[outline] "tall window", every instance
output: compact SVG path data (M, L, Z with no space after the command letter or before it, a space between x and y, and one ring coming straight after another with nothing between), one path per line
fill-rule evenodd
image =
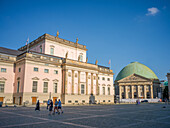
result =
M102 80L105 80L105 77L102 77Z
M108 95L110 95L110 87L108 87Z
M18 81L17 84L17 93L19 93L20 83L20 81Z
M37 92L37 84L38 82L37 81L33 81L32 93L33 92Z
M6 72L6 68L1 68L1 72Z
M0 93L4 93L4 89L5 83L4 81L0 81Z
M82 83L81 88L81 94L84 94L84 85Z
M57 93L57 83L54 83L54 93Z
M103 87L103 95L105 95L105 87Z
M42 53L42 46L40 46L40 53Z
M44 69L44 73L49 73L49 69Z
M19 67L18 72L21 72L21 68L20 69Z
M50 54L53 55L54 55L54 48L50 48Z
M110 78L107 78L108 81L110 81Z
M48 82L44 82L43 94L44 93L48 93Z

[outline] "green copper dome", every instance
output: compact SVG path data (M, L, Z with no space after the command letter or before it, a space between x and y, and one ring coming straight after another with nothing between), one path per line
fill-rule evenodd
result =
M120 80L130 75L134 74L134 73L144 77L146 78L153 79L158 79L158 78L152 70L146 66L138 62L133 62L129 64L120 71L116 78L116 81Z

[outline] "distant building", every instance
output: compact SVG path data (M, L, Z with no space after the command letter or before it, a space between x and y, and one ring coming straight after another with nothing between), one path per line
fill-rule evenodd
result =
M168 85L168 91L169 93L168 92L169 96L169 101L170 99L170 73L167 73Z
M160 83L158 78L152 70L146 66L138 62L132 62L121 70L117 76L115 82L116 87L117 85L117 94L119 90L119 98L122 99L150 99L157 98L158 96L158 92L160 92Z
M58 98L62 100L63 103L67 104L96 102L97 103L114 103L113 72L109 67L99 66L97 60L95 64L91 64L87 62L86 53L86 46L79 44L77 38L76 43L63 39L62 39L57 36L53 36L48 34L44 34L38 38L27 45L16 50L9 49L1 47L0 48L0 100L5 103L24 104L22 103L31 104L35 104L38 98L42 104L46 102L49 98L54 100Z

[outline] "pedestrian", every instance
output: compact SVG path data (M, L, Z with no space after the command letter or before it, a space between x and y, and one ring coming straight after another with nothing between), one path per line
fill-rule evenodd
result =
M136 105L138 105L138 100L136 100Z
M60 114L59 113L58 106L58 102L56 98L55 101L55 105L53 113L54 116L55 112L56 109L58 111L56 113Z
M50 104L50 99L48 99L47 104L47 111Z
M61 112L62 114L63 112L62 107L60 99L59 98L58 105L58 112L60 108ZM60 112L59 113L60 115Z
M40 110L40 106L39 99L36 104L35 112L37 110L41 111Z
M50 100L49 111L49 115L51 115L53 108L53 104L52 100Z

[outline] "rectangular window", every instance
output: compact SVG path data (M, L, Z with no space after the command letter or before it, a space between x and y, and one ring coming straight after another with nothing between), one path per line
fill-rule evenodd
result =
M0 93L4 93L4 89L5 83L4 81L0 81Z
M38 72L38 68L36 67L34 67L34 71L37 72Z
M102 77L102 80L105 80L105 77Z
M84 94L84 85L82 83L81 88L81 94Z
M72 101L70 100L68 100L68 103L72 103Z
M49 73L49 69L44 69L44 73Z
M110 78L106 79L109 81L110 81Z
M38 82L37 81L33 81L32 93L33 92L37 92L37 84Z
M54 70L54 74L58 74L58 70Z
M54 55L54 48L50 48L50 54L53 55Z
M19 67L18 72L21 72L21 68L20 69Z
M44 93L48 93L48 82L44 82L43 94Z
M1 68L1 72L6 72L6 68Z
M17 84L17 93L19 93L20 83L20 81L18 81Z
M57 83L54 83L54 93L57 93Z

